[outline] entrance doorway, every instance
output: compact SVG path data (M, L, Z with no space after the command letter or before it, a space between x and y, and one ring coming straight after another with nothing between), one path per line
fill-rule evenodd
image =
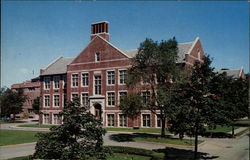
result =
M101 113L102 113L101 109L101 105L98 103L94 105L94 111L95 109L94 114L97 120L101 120Z

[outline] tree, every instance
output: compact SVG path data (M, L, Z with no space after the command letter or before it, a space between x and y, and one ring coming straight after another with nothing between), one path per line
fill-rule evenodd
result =
M220 121L224 118L224 114L221 113L220 102L216 93L215 89L210 86L215 75L213 71L214 69L210 66L212 61L208 55L203 58L203 63L196 62L193 68L192 72L188 81L183 82L180 86L176 99L182 104L176 106L176 112L172 121L173 124L171 129L177 133L183 134L183 132L191 135L195 137L195 158L197 158L198 146L198 134L204 132L204 125L208 125L209 127L213 127Z
M239 78L237 79L234 78L226 75L225 73L221 73L216 75L213 82L211 87L216 88L217 93L219 97L222 110L223 114L225 115L226 121L222 121L221 124L224 125L232 126L232 137L234 137L234 125L235 121L241 118L247 117L248 115L248 83L246 79Z
M151 39L147 39L141 43L139 48L138 53L133 60L132 66L128 71L128 75L126 81L127 86L132 89L137 93L141 93L142 89L150 92L150 98L144 98L144 107L140 108L151 110L154 114L158 110L160 110L160 118L162 123L161 135L164 136L165 132L166 125L165 127L166 118L168 114L166 107L169 107L171 96L171 88L173 87L172 82L175 81L178 74L179 69L176 64L178 47L177 49L177 42L174 38L167 41L155 42ZM157 98L160 93L162 93L169 90L168 94L164 93L167 99ZM136 106L129 108L130 110L133 109L137 110ZM141 80L145 84L141 88ZM122 108L123 112L126 113L126 108ZM125 100L123 106L126 106ZM164 89L161 92L159 90ZM159 91L158 95L157 93Z
M102 128L101 129L101 124L100 120L96 120L94 116L84 107L80 107L80 103L79 100L74 100L73 102L69 102L65 108L60 114L63 118L63 124L57 127L52 128L50 132L46 133L41 133L38 135L39 139L36 145L35 150L36 150L33 156L34 158L49 159L89 159L94 158L101 159L105 159L106 155L109 151L103 147L103 140L102 136L107 132Z
M33 111L35 114L39 114L40 106L40 97L36 97L38 98L34 99L32 106Z
M0 101L1 109L1 113L2 115L10 117L11 114L14 114L14 117L13 117L15 120L15 114L17 114L21 112L22 111L22 107L23 103L28 98L24 95L22 90L14 91L10 90L12 89L7 89L5 90L1 90Z

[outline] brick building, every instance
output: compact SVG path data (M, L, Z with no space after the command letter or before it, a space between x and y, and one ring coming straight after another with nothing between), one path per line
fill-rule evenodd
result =
M160 127L160 122L158 117L149 111L145 110L133 121L125 115L119 109L119 104L121 96L130 92L125 84L125 75L128 69L131 65L131 59L137 54L137 50L122 50L110 43L108 28L109 22L104 21L91 24L91 29L90 42L76 58L66 58L60 57L44 68L40 70L41 86L41 110L43 114L41 115L40 120L43 124L57 124L61 123L58 113L62 110L66 100L72 100L73 97L78 97L80 100L82 105L90 105L90 111L99 119L101 119L105 127L131 127L135 126L144 127ZM197 37L194 41L185 43L178 43L178 52L179 58L176 62L185 68L187 66L192 66L196 60L200 61L204 53L200 40Z
M34 100L35 99L40 96L40 79L39 77L29 80L22 83L19 83L11 85L11 89L15 91L19 90L23 90L23 94L26 95L27 99L23 104L22 109L23 113L28 113L28 115L34 115L32 107Z

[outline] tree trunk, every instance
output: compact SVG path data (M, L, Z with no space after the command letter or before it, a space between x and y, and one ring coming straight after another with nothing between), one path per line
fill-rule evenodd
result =
M232 137L234 137L234 124L232 124Z
M166 122L166 118L162 118L162 122L161 131L161 137L164 137L165 135L165 131L166 125L165 127Z
M195 148L194 159L197 159L198 153L198 126L196 123L195 130Z

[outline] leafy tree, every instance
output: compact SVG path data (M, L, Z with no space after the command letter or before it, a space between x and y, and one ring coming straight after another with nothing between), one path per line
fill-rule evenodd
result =
M36 97L38 98L34 99L32 106L32 108L35 114L39 114L40 106L40 97Z
M22 107L23 103L28 98L24 95L22 90L12 91L11 89L7 89L5 90L1 90L0 98L1 114L5 116L11 116L9 115L14 114L14 117L13 117L15 120L15 114L17 114L21 112L22 111Z
M107 132L101 127L101 122L95 119L95 117L88 111L84 107L80 107L80 103L77 99L72 102L69 102L65 108L60 114L63 118L63 124L57 127L52 128L50 132L46 133L41 133L38 135L39 139L35 148L36 150L33 156L34 158L49 159L90 159L94 158L101 159L106 159L106 154L110 152L103 147L103 140L102 136Z
M224 118L224 114L221 113L220 102L216 94L216 90L210 86L215 75L214 70L210 65L212 61L208 55L203 58L203 63L196 62L192 71L189 81L185 81L180 85L179 90L176 95L176 100L179 101L180 105L176 105L176 111L171 123L173 124L171 129L176 133L183 135L184 133L189 134L195 137L195 158L197 158L198 146L198 134L204 132L204 125L208 125L209 127L213 127L220 121Z
M140 108L151 110L154 114L158 110L160 110L160 117L162 124L161 135L164 136L165 132L166 125L165 127L166 118L168 114L166 107L169 107L171 96L171 92L165 93L162 92L170 90L175 85L171 85L173 81L175 81L178 74L179 69L176 64L178 47L177 49L177 42L174 38L167 41L155 42L151 39L147 39L141 43L136 56L133 60L132 65L128 72L128 75L126 81L127 86L132 89L137 93L140 93L142 89L146 90L151 92L150 99L144 100L144 107ZM157 97L161 93L165 95L164 99ZM132 107L128 109L138 110L137 106ZM145 84L141 88L141 80ZM122 108L123 112L126 113L126 108ZM164 89L157 94L158 90L161 90L161 88L165 88ZM127 106L124 103L123 106ZM126 101L122 102L125 103Z

